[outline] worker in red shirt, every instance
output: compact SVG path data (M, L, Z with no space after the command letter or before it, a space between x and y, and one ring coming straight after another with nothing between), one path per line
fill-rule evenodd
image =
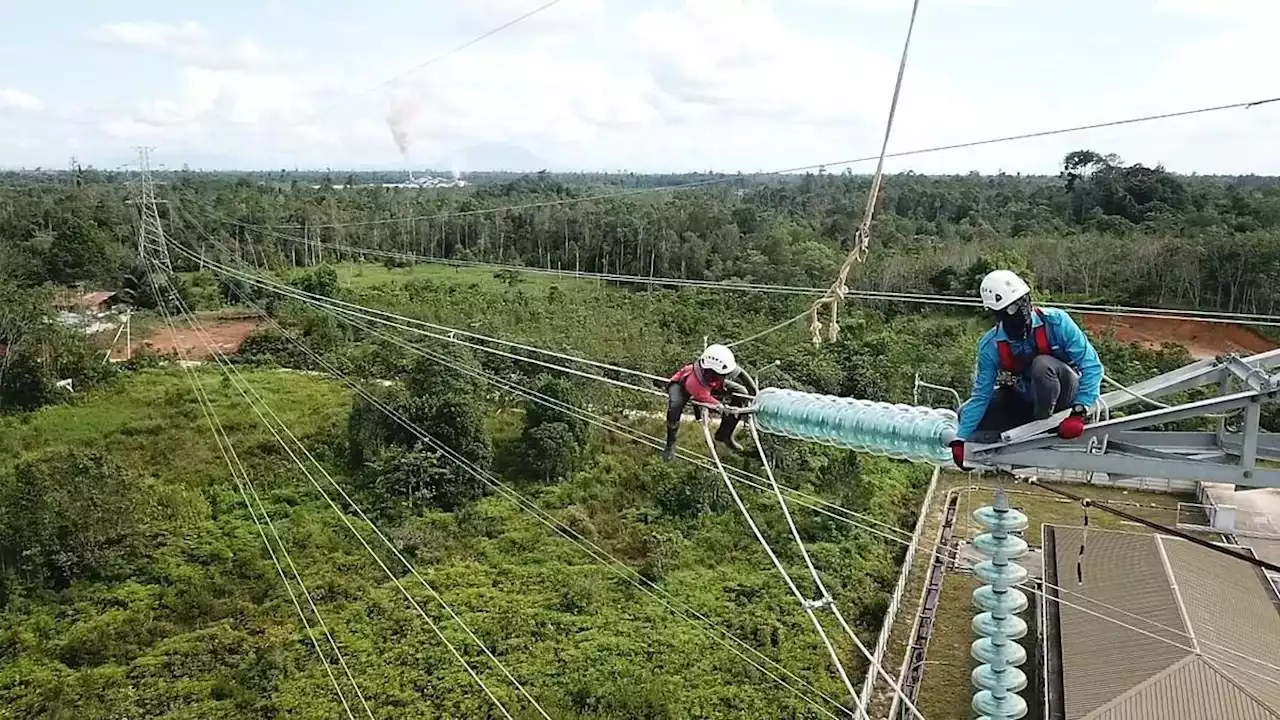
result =
M684 366L670 377L667 386L668 399L666 444L661 457L666 462L675 457L676 439L683 410L691 399L695 402L694 413L699 420L707 409L713 409L723 416L714 438L735 451L743 451L742 447L733 437L739 418L734 408L747 406L756 390L736 381L741 371L730 348L715 343L707 347L697 361ZM743 376L750 383L749 376Z

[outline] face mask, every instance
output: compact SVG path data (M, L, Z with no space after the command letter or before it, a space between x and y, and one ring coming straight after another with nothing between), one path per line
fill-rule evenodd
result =
M1026 338L1031 326L1031 303L1025 299L1021 299L997 315L998 320L1009 338L1013 340L1021 340Z

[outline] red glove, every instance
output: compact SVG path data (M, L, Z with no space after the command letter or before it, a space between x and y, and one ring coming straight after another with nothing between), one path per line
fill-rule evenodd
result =
M964 441L958 439L953 441L949 445L952 453L953 461L959 469L967 471L969 469L964 466Z
M1064 439L1075 439L1082 435L1085 425L1084 416L1073 414L1062 421L1059 426L1057 432L1059 436Z

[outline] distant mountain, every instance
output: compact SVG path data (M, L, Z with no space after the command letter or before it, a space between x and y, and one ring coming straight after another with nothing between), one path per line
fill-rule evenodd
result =
M485 171L535 172L541 170L555 170L551 163L545 159L520 146L506 143L491 142L472 145L454 152L429 166L442 169L456 169L462 172Z

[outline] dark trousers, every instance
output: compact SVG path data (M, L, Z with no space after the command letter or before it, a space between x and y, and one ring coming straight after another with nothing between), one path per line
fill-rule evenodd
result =
M670 383L667 387L668 401L666 419L668 444L674 442L680 425L680 420L684 410L691 398L681 383ZM747 387L728 380L724 387L725 397L721 398L726 404L738 407L744 407L750 402L748 398L739 396L747 394ZM715 435L719 440L731 437L739 421L739 415L724 415L721 420ZM701 420L706 409L699 405L694 405L694 417Z
M995 392L977 429L968 440L978 443L990 443L999 442L1001 433L1036 420L1041 420L1070 407L1078 389L1079 375L1067 364L1052 355L1038 355L1031 362L1023 375L1031 390L1032 398L1029 402L1012 387L1002 387Z

